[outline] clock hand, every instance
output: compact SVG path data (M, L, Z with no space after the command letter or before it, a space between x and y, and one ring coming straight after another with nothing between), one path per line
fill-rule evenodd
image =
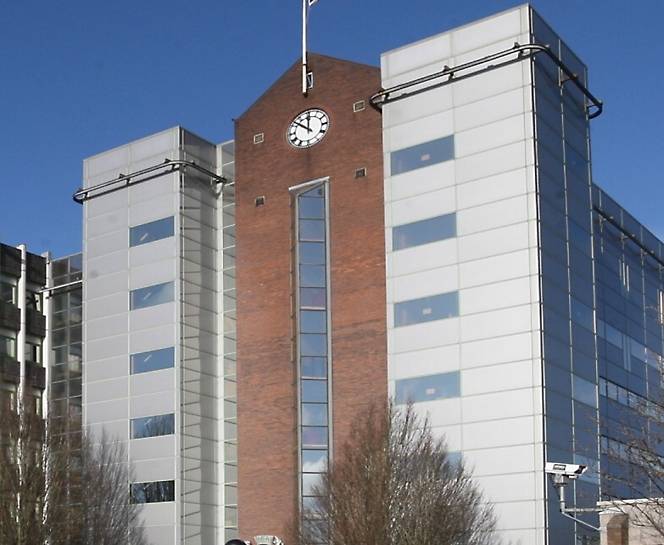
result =
M295 121L294 124L303 128L308 132L312 132L312 130L307 126L299 122Z

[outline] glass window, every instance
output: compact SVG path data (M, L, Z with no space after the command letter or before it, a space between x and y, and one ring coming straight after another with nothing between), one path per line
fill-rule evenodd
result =
M399 226L393 228L393 251L429 243L454 237L456 236L456 214L453 213Z
M458 316L458 292L452 292L398 303L394 304L395 327L404 326L448 318Z
M130 246L136 246L149 243L158 240L170 237L174 235L174 217L169 217L130 228Z
M313 309L325 309L326 305L326 292L325 288L300 288L300 306L304 308Z
M414 146L391 153L391 175L395 175L449 160L454 159L454 137L450 135L446 137Z
M588 161L582 156L566 142L565 145L565 154L566 164L572 171L578 175L585 181L588 179Z
M303 333L326 333L327 330L326 315L325 311L317 310L302 310L300 313L300 331Z
M173 347L160 349L131 355L131 373L136 374L174 367L175 351Z
M135 439L160 436L173 434L175 432L174 428L175 422L173 413L168 414L158 415L140 418L131 419L131 438Z
M323 220L304 219L299 221L299 236L300 240L317 241L325 241L325 224Z
M577 401L593 407L597 407L597 389L595 384L591 382L581 378L577 375L573 375L573 398Z
M326 261L325 250L325 242L299 242L299 262L302 264L309 264L324 265Z
M173 480L168 481L162 481L142 483L134 483L130 485L130 494L132 503L146 503L167 502L175 500L175 484Z
M595 318L593 309L589 307L577 299L572 296L571 301L572 320L578 324L592 331L595 331Z
M448 373L400 380L396 380L396 400L398 404L404 404L410 402L419 402L440 399L458 397L460 396L460 371Z
M310 448L326 448L328 444L328 436L326 427L308 427L304 426L302 429L302 446Z
M322 198L310 198L302 196L298 199L298 214L300 218L315 219L324 219L324 208L325 203Z
M315 489L320 483L320 474L303 474L302 477L302 481L303 495L308 496L312 495L314 493Z
M0 302L5 303L12 304L16 304L16 286L4 282L0 282Z
M41 363L42 359L41 355L42 353L42 346L39 344L29 343L25 343L25 360L28 362Z
M27 308L38 311L42 311L42 299L40 293L31 291L26 291L26 304Z
M327 355L327 335L323 334L300 334L301 346L300 348L302 356L316 356L323 357Z
M130 296L130 309L133 310L141 309L174 301L174 282L166 282L168 283L159 284L131 291Z
M301 374L303 378L326 378L327 374L327 359L322 357L301 357Z
M327 381L321 380L301 380L302 390L302 402L325 403L327 400Z
M325 265L300 265L300 276L299 281L301 287L325 287L326 284Z
M325 468L327 460L327 450L302 450L302 471L308 473L322 472Z
M327 404L321 403L322 404L302 403L302 425L307 426L325 426L328 424L327 413Z
M7 356L11 358L16 358L16 343L15 339L7 337L0 336L0 355Z

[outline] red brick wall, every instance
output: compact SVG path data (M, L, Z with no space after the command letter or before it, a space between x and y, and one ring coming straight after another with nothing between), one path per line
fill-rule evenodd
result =
M291 292L292 209L289 187L329 175L330 234L332 303L333 407L335 444L343 439L351 422L372 399L384 399L387 391L386 356L384 219L381 115L369 106L369 97L380 89L379 69L313 54L309 56L309 69L314 72L315 84L306 97L301 93L301 65L296 64L235 122L236 184L238 379L239 536L244 540L260 534L284 535L285 524L293 518L297 495L296 389ZM303 150L292 148L285 138L289 123L299 113L310 108L323 108L331 117L329 132L317 145ZM364 99L367 109L354 113L353 103ZM367 177L355 179L355 169L367 168ZM254 145L253 136L263 132L265 142ZM266 197L264 206L254 206L257 197Z

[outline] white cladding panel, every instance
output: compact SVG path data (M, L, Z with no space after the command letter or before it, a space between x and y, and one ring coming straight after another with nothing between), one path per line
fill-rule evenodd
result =
M542 376L539 343L539 275L532 97L530 63L516 61L383 105L387 281L388 373L391 393L414 392L416 407L429 414L435 430L445 435L451 450L462 450L500 515L499 527L529 543L544 543L543 464ZM384 88L473 60L530 41L530 7L524 6L383 55L382 64ZM452 238L435 241L416 227L419 221L454 213L456 230ZM458 395L435 400L436 387L425 388L426 381L452 380L459 372ZM425 143L452 136L454 155L431 159L437 150ZM436 295L457 292L457 307L442 308ZM401 229L398 239L392 235L395 228ZM418 152L423 166L418 168Z

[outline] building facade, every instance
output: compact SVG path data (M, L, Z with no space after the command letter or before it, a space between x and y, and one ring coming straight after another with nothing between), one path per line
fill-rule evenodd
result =
M631 395L646 398L659 391L658 361L662 354L662 243L596 186L591 177L589 123L602 107L588 89L586 67L528 4L382 55L380 69L310 54L307 93L302 93L300 63L294 65L235 122L235 143L213 145L178 127L85 160L85 185L75 196L84 206L83 290L83 415L92 431L104 427L127 443L128 461L135 465L134 501L142 502L149 536L156 543L221 543L237 537L263 543L283 534L312 498L312 486L362 408L388 394L429 414L435 431L446 436L451 450L463 455L498 514L500 531L513 542L550 545L592 541L595 537L558 513L558 502L543 470L547 461L578 463L612 471L601 447L619 440L617 430ZM601 495L599 478L592 474L576 480L569 504L591 506Z
M0 243L0 363L2 370L2 380L0 384L1 407L0 414L6 414L1 418L10 418L6 412L23 410L41 417L43 410L43 395L46 388L46 369L44 365L44 339L46 335L46 318L44 314L42 289L46 283L46 261L44 257L28 252L24 246L14 247Z
M47 350L45 354L48 388L48 410L56 429L70 430L75 433L81 432L82 392L82 253L47 261L47 285L45 289L46 335Z

